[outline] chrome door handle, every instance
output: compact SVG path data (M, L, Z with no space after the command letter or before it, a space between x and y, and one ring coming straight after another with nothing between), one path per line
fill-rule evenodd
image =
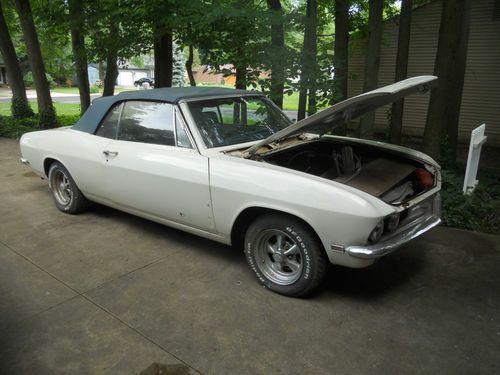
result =
M108 150L104 150L103 153L105 156L110 157L114 157L118 155L118 152L110 151Z

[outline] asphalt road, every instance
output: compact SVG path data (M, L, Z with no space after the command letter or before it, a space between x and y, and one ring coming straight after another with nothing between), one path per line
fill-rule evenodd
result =
M195 374L500 374L500 237L439 227L366 270L352 270L332 266L326 284L310 299L290 299L261 289L247 267L242 251L209 241L102 206L95 206L88 213L72 216L56 211L46 183L18 162L18 147L14 140L0 139L0 374L137 374L149 367L149 374Z

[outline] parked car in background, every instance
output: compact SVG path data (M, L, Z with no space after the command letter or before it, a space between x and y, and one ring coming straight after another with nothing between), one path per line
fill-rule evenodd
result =
M281 294L299 297L312 293L325 277L328 262L354 268L366 267L440 223L440 166L432 159L423 153L403 147L366 140L331 135L332 130L369 112L414 93L427 91L437 79L431 75L408 79L349 99L294 124L260 92L219 88L167 88L123 93L94 100L92 105L74 126L24 134L20 141L23 162L48 181L56 206L63 212L75 214L86 209L89 201L98 202L182 230L233 246L244 251L249 267L263 286Z
M134 82L134 86L139 87L141 87L143 83L147 83L152 87L154 87L154 80L150 78L146 77L142 77Z

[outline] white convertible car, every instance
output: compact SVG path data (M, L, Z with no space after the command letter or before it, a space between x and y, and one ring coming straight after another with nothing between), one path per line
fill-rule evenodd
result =
M20 142L23 162L48 181L57 209L73 214L83 211L91 200L244 250L249 266L262 285L276 292L291 296L304 296L316 289L325 275L328 262L354 268L365 267L440 223L440 169L437 163L425 154L407 148L371 141L330 135L333 129L377 108L414 93L427 91L437 80L432 76L421 76L405 80L349 99L294 124L260 92L217 88L167 88L123 93L94 100L92 105L74 126L24 134Z

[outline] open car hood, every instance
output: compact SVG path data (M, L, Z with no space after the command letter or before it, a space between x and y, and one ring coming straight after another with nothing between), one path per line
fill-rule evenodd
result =
M312 133L322 135L345 123L355 119L384 105L397 101L408 95L416 93L425 93L437 83L437 76L417 76L386 86L359 95L338 103L326 109L306 118L279 131L249 148L245 153L248 157L252 157L260 147L264 146L277 141L304 133Z

